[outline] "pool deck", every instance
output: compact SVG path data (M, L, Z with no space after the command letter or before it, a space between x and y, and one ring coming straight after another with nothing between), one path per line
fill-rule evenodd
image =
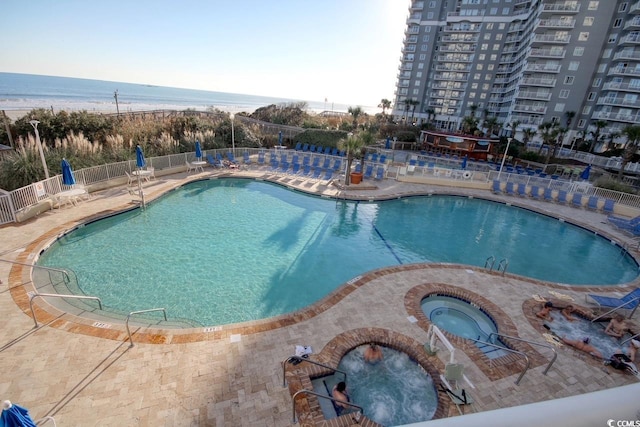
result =
M158 331L134 334L135 347L130 347L123 325L99 327L58 312L38 298L38 329L30 315L26 293L31 286L19 267L0 262L0 317L5 321L0 333L0 400L8 399L28 408L35 419L53 415L59 426L292 426L292 403L288 388L282 386L282 361L292 354L296 344L311 345L318 354L333 338L356 328L385 328L424 343L428 337L420 323L409 322L405 297L413 288L430 283L450 285L480 295L500 308L512 320L521 338L541 341L541 322L537 322L529 305L533 294L550 297L549 290L573 296L576 305L586 306L584 294L594 291L620 297L639 282L612 289L564 287L507 274L503 277L477 267L435 264L408 268L399 267L373 271L354 284L343 286L310 310L268 321L224 326L218 330ZM519 385L514 385L517 373L493 380L477 365L474 356L458 352L456 357L466 365L466 374L477 388L471 390L477 412L586 393L638 382L633 376L620 374L567 347L558 348L558 358L547 375L543 375L544 363L529 370ZM93 193L93 199L74 206L48 211L27 222L0 227L0 258L29 263L43 244L85 218L130 207L132 197L123 186ZM486 191L442 186L403 183L385 179L369 186L353 186L346 191L348 196L364 199L426 193L460 194L507 202L578 223L623 243L632 241L606 223L604 214L530 199L496 195ZM189 180L224 175L268 179L312 193L344 197L345 191L322 182L271 174L259 169L229 173L208 169L201 173L165 175L144 186L149 200ZM445 362L449 354L437 354Z

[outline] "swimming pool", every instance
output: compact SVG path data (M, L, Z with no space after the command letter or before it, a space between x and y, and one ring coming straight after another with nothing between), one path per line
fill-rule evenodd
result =
M364 349L368 346L360 346L345 354L337 368L347 373L347 388L352 402L363 407L364 415L382 425L387 426L400 425L429 420L434 416L438 403L437 392L432 378L414 361L405 353L386 347L381 347L383 354L383 360L375 364L365 363L363 357ZM327 387L331 390L336 383L343 380L342 375L338 374L332 380L328 380Z
M479 308L475 307L468 302L452 297L440 295L430 295L422 300L421 305L423 311L429 320L441 329L459 337L487 342L492 342L496 341L496 337L490 335L497 333L498 329L495 323L491 317ZM498 348L476 342L475 344L485 355L491 359L503 356L507 354L507 352ZM498 345L505 346L503 342L497 342Z
M164 306L171 319L182 319L194 325L219 325L271 317L301 309L322 298L342 284L363 273L380 267L419 262L451 262L483 266L487 257L508 258L510 272L541 279L572 284L617 284L632 281L638 274L636 262L617 246L591 232L548 217L498 203L453 196L413 197L374 203L345 202L307 195L273 184L246 179L216 179L193 182L168 193L142 210L136 209L87 224L63 236L39 257L38 265L73 269L77 276L81 293L100 297L105 308L125 315L132 311Z

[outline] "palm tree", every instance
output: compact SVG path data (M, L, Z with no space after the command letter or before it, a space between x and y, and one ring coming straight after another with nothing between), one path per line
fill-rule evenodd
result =
M627 141L626 143L620 170L618 172L618 177L622 178L625 168L627 164L632 158L638 149L638 145L640 141L640 125L628 125L623 131L623 135L626 137Z
M358 117L363 113L363 109L359 106L355 106L357 107L349 107L348 109L348 113L352 115L353 119L353 126L354 130L356 130L358 126Z
M547 158L549 158L550 151L549 149L555 139L557 135L557 131L556 130L557 126L558 126L556 122L545 122L540 124L538 128L539 133L542 138L542 143L538 152L539 156L540 155L545 144L549 145L548 149L548 153Z
M345 178L345 184L347 187L350 183L350 172L353 160L355 155L360 152L365 145L365 139L362 134L367 132L362 132L357 134L350 133L346 139L341 139L338 143L338 147L343 150L347 153L347 162Z
M498 121L497 117L494 116L485 118L483 125L487 130L487 134L485 136L491 137L494 133L495 128L498 127Z
M596 129L594 131L590 131L589 134L592 138L592 142L590 147L589 152L592 153L595 146L599 143L602 136L601 134L601 130L609 124L605 121L603 120L599 120L595 122L594 121L593 125Z
M529 142L536 136L537 132L535 129L528 128L524 128L522 132L523 132L523 143L525 147L526 148Z
M521 121L517 120L515 120L510 123L507 123L505 127L506 128L511 129L511 137L515 138L518 128L521 123Z
M615 149L617 145L618 144L615 144L614 140L623 135L621 133L616 131L612 131L609 135L609 139L607 145L607 149L608 151L612 145Z
M576 112L572 111L568 111L566 112L565 113L565 120L566 128L570 129L574 116L575 118Z
M386 109L392 108L391 107L391 101L387 99L382 99L379 105L378 104L378 108L382 108L383 111L382 112L383 115L386 115Z
M415 99L405 100L406 105L407 105L411 106L412 112L412 123L413 123L415 111L415 107L421 103Z

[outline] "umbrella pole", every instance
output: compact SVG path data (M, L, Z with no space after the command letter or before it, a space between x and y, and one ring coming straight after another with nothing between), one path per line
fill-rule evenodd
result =
M143 208L145 208L145 205L144 194L142 190L141 177L139 172L137 175L138 187L139 195L141 199L141 203Z

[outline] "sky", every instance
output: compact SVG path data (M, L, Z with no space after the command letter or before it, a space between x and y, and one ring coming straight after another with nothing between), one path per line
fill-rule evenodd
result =
M382 98L393 99L409 4L408 0L122 0L2 0L0 10L0 43L4 52L0 60L0 72L23 73L104 80L287 98L311 101L324 101L363 106L377 106Z

